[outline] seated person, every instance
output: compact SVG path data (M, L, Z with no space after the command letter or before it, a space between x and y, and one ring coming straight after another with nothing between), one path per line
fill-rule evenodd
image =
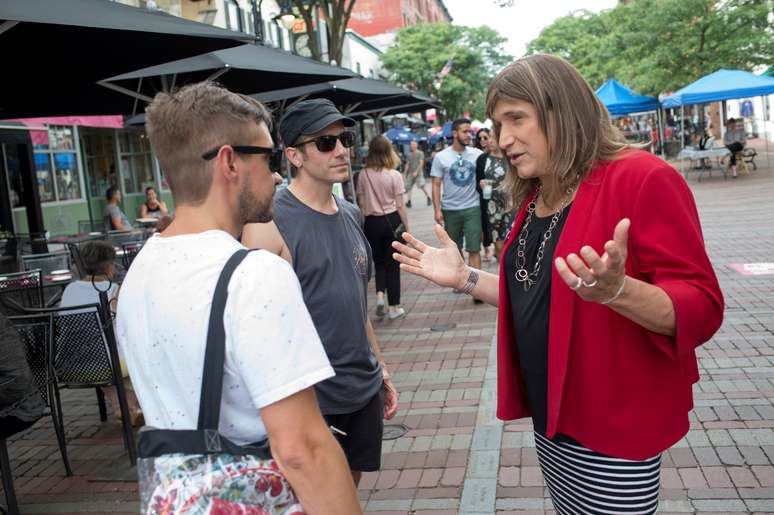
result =
M107 188L106 194L107 204L104 210L104 217L107 230L131 230L132 226L127 217L120 208L119 204L122 200L122 196L120 190L114 187Z
M738 126L735 118L729 118L727 122L727 129L724 135L723 140L725 147L731 152L730 159L730 163L732 171L732 175L735 179L737 176L737 169L736 165L737 161L737 153L742 151L745 147L746 139L743 123Z
M141 218L147 218L149 217L158 219L169 213L166 205L163 201L159 200L156 192L153 186L150 186L145 189L146 200L140 207L140 214Z
M24 345L19 335L4 314L0 313L0 439L5 439L28 428L43 415L45 407L41 396L32 376L25 354Z
M84 243L80 249L81 258L84 270L84 276L68 285L62 294L61 307L100 303L97 289L108 292L108 298L112 305L117 297L118 285L112 282L116 253L115 249L109 242L98 240Z
M99 291L107 291L111 312L115 312L119 289L118 285L112 282L116 252L113 246L109 242L99 240L84 243L80 250L84 271L84 276L66 287L62 296L61 307L68 307L89 304L100 304ZM128 376L122 352L119 347L120 366L123 376L130 416L133 425L141 424L141 413L137 399ZM104 389L106 394L113 406L116 417L120 418L118 398L114 387Z

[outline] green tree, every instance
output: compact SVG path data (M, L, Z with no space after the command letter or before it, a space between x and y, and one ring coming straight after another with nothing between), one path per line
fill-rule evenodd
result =
M386 70L391 73L393 81L410 89L428 93L440 100L448 117L458 116L467 111L473 116L480 118L484 116L484 96L489 83L498 70L513 59L502 49L506 39L489 27L474 28L441 23L414 25L399 30L394 43L382 56L382 62ZM452 70L441 80L438 75L451 58Z
M349 20L356 0L292 0L293 5L304 20L309 43L308 45L312 58L318 61L322 60L321 50L316 39L315 13L319 12L325 21L326 33L328 45L328 56L330 61L334 61L340 65L342 61L342 52Z
M543 52L562 56L572 62L595 88L609 78L614 78L645 94L656 95L661 92L678 89L705 75L722 68L752 70L757 66L774 64L774 30L770 21L774 11L774 0L637 0L597 14L580 11L558 19L528 45L528 53Z

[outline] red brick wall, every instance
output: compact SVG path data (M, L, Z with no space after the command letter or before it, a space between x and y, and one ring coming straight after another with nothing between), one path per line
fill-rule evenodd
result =
M444 11L437 0L356 0L348 27L363 36L371 36L396 30L407 25L412 25L423 21L416 14L423 15L428 22L441 21L448 21Z

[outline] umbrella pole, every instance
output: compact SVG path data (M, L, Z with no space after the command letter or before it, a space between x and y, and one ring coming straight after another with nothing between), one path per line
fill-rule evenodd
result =
M354 182L352 168L351 163L351 159L348 162L348 179L351 193L354 205L359 208L356 195Z
M764 126L764 136L766 145L767 168L770 172L771 168L769 148L769 142L767 126L767 122L765 118L766 117L762 117L762 121ZM762 104L760 105L765 105L766 101L765 97L761 95Z
M666 160L664 140L663 111L660 107L657 111L657 119L659 139L659 151L662 157Z
M680 133L681 147L681 151L684 150L685 145L684 134L684 106L685 105L681 104L681 110L680 108L681 116L681 128ZM681 171L685 177L684 164L684 158L680 160L681 166Z

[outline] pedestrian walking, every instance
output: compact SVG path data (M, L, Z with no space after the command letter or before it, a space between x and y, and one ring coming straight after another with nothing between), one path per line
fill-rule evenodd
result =
M477 189L479 193L479 199L481 215L482 233L482 243L484 251L483 261L487 262L491 261L493 239L491 235L491 226L488 213L491 195L484 196L484 191L480 184L479 171L479 163L482 159L483 153L476 161L476 179ZM486 154L491 138L490 130L485 127L481 127L476 134L474 146Z
M704 246L698 214L690 189L677 171L656 156L628 146L591 88L572 65L557 57L538 54L519 59L500 72L488 89L487 107L499 144L511 162L504 185L518 211L514 228L504 247L499 276L467 267L442 227L435 228L444 247L432 248L407 233L407 244L393 243L402 268L443 286L456 287L498 307L498 381L497 416L505 421L532 416L540 465L557 513L656 513L658 506L660 455L687 433L692 402L692 384L699 380L695 348L710 339L723 321L723 297Z
M494 251L495 257L499 262L504 243L511 228L513 220L513 211L507 194L502 187L506 177L507 161L499 147L496 138L488 138L486 150L476 161L476 177L478 190L487 204L482 204L482 218L486 218L485 234L488 232L494 244Z
M358 204L364 216L364 231L372 250L374 263L377 300L376 314L380 317L385 316L385 290L387 294L387 307L386 316L391 320L405 315L405 311L400 305L400 294L401 290L399 264L393 259L391 242L400 238L400 234L408 230L408 218L406 209L403 203L403 176L394 168L400 160L387 138L378 135L371 140L365 169L361 171L357 189Z
M175 218L164 232L149 239L133 261L121 289L117 320L118 337L147 424L156 430L201 430L198 414L200 406L206 346L219 336L208 321L218 280L226 264L246 250L236 239L245 224L270 220L281 155L270 137L270 114L257 100L238 95L208 81L187 86L175 93L159 93L146 111L148 137L170 186L176 209ZM312 386L334 374L302 298L299 283L288 263L267 251L254 251L243 258L227 285L228 297L223 318L225 345L220 359L224 361L218 434L208 436L207 445L228 454L225 444L258 447L268 438L272 455L306 511L333 514L361 512L343 455L320 413ZM163 496L141 499L151 513L154 501L173 514L203 504L231 513L256 511L256 504L247 500L264 499L258 506L275 511L263 502L286 498L284 484L272 482L270 496L261 485L265 471L256 470L252 476L230 476L248 457L235 455L179 461L171 454L158 461L170 474L155 484L178 486ZM208 500L204 492L220 488L225 477L229 497Z
M433 200L436 222L444 226L448 234L457 245L460 253L465 249L468 253L468 259L470 266L476 269L481 269L481 214L475 176L475 161L482 152L478 149L471 147L470 120L462 118L452 121L452 145L439 152L434 158L431 173L433 180ZM473 302L477 303L481 301L476 298Z
M243 234L243 242L249 247L265 248L279 255L291 263L300 281L305 303L308 308L336 375L316 385L317 400L328 424L336 428L336 435L347 457L355 484L359 482L362 472L379 470L380 466L383 419L392 419L397 409L398 397L378 347L372 325L367 314L367 287L372 271L370 246L360 226L360 213L357 207L332 195L332 185L348 180L348 149L355 144L355 134L348 130L356 122L341 114L329 99L301 101L287 111L281 120L279 131L285 146L285 156L297 172L289 187L278 192L274 204L274 220L268 223L247 225Z
M424 174L425 157L423 152L419 150L417 141L414 140L409 143L410 150L406 157L406 161L403 170L403 174L405 185L405 206L409 208L412 207L411 200L411 195L415 183L426 198L426 202L429 207L432 204L431 197L427 190Z

